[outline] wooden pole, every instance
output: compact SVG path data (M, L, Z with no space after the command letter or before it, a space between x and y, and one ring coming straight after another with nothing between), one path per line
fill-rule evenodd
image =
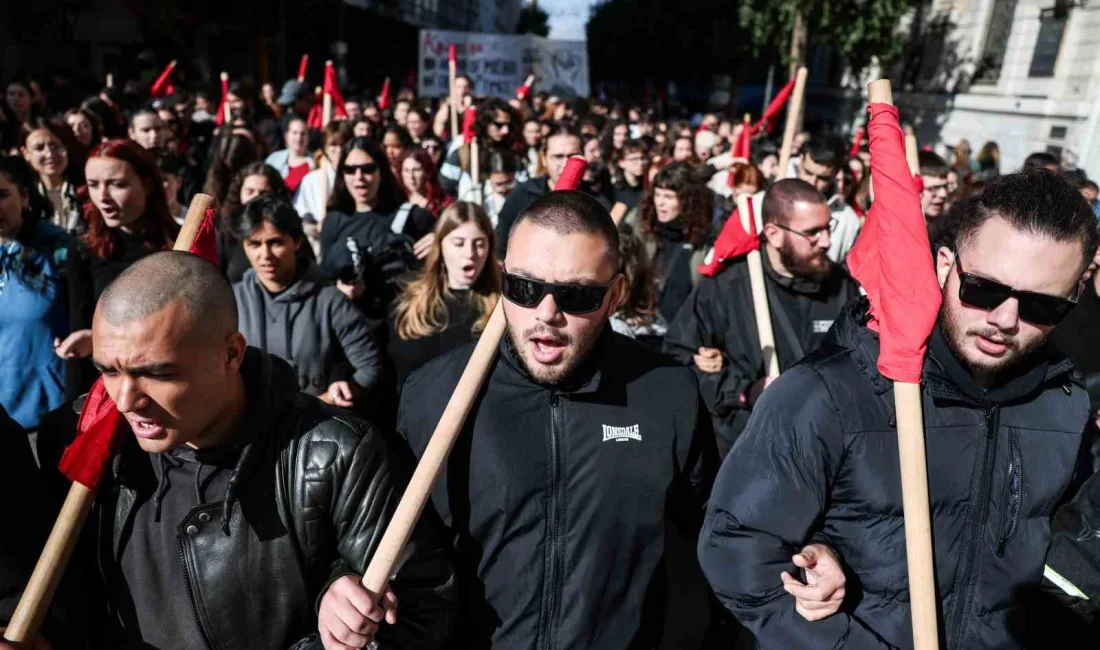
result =
M790 65L789 74L794 75L798 69L804 67L805 59L806 27L801 8L796 8L792 30L791 42L789 51Z
M25 589L4 633L4 640L16 643L30 643L36 636L79 537L83 524L95 501L96 493L81 483L73 482ZM197 194L192 200L179 236L173 246L173 250L189 250L202 224L207 209L215 204L213 197L205 194Z
M114 84L114 79L112 73L106 73L106 88L113 88Z
M919 151L916 136L912 134L906 134L905 139L906 157L908 165L912 174L917 176L920 172Z
M798 125L803 105L807 74L807 69L803 67L796 72L796 81L788 104L786 124L779 159L779 168L778 173L780 178L786 177L793 146L793 141L798 129Z
M225 100L223 109L224 111L223 122L231 128L232 128L232 112L229 103L227 93ZM220 79L224 82L228 82L228 73L224 71L220 73Z
M938 598L935 588L933 550L931 533L927 465L920 384L894 381L894 394L897 423L899 459L902 488L910 605L914 644L914 650L938 650L939 642L936 606ZM894 104L889 80L876 80L868 85L869 103ZM915 162L910 160L911 169Z
M449 84L450 97L449 97L451 125L451 138L457 138L459 134L458 111L458 99L456 95L457 62L454 57L450 57L448 65L449 71Z
M501 298L497 304L473 351L471 358L462 374L437 426L393 515L364 575L362 585L373 594L379 595L385 592L393 570L430 495L435 482L490 370L506 325Z
M321 202L320 214L316 218L318 225L322 224L327 214L327 205L329 198L329 194L328 175L331 168L327 154L322 157L321 171L322 169Z
M756 249L748 253L747 258L754 312L763 362L768 378L775 379L780 373L775 346L774 335L767 296L761 253ZM752 232L757 230L754 224L749 221L753 218L750 205L751 197L746 194L740 194L737 200L738 212L745 232Z
M482 189L480 185L480 161L478 141L476 137L470 140L470 167L471 179L475 194L474 202L480 206L483 202L483 196Z
M326 127L332 119L333 115L333 100L330 92L326 89L323 94L322 105L322 128ZM325 77L327 80L328 74L328 68L333 65L333 61L327 60L325 66Z

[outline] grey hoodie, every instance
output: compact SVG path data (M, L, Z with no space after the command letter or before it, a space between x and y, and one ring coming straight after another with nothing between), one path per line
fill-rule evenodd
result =
M326 283L326 277L312 264L298 280L282 293L274 296L262 286L252 268L233 287L239 314L239 329L250 345L287 360L296 369L300 390L318 396L327 390L334 366L345 357L355 370L353 381L364 389L372 389L381 381L382 359L380 348L364 317L338 289Z

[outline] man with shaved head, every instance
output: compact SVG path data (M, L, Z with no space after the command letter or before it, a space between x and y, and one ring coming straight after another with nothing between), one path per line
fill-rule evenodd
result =
M453 571L430 516L419 525L389 594L381 598L367 592L359 581L404 488L405 479L382 439L367 423L298 391L297 375L286 362L248 346L238 330L233 292L216 267L189 253L169 252L150 255L132 266L102 294L93 320L94 362L129 429L98 494L98 533L110 625L107 647L206 648L360 648L376 637L392 647L439 647L453 624ZM398 623L394 593L402 605Z
M799 179L784 179L771 186L762 201L763 224L761 254L780 370L790 367L821 342L845 303L859 292L857 286L844 270L828 258L833 217L825 197L811 184ZM720 452L724 456L746 423L754 403L769 381L760 348L747 263L743 258L728 265L713 278L704 277L671 324L664 343L666 351L695 370L718 436Z

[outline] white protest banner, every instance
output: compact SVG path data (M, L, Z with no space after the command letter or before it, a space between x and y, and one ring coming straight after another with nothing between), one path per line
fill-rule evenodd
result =
M529 74L536 74L535 89L568 98L589 95L589 75L586 43L582 41L557 41L529 35L505 35L439 30L420 30L418 92L421 97L444 97L448 95L448 47L454 45L457 51L458 73L468 75L474 82L473 94L511 98Z

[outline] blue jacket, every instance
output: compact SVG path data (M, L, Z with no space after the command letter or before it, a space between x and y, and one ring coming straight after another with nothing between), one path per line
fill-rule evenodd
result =
M24 244L18 241L0 244L0 403L16 422L25 428L37 428L41 415L61 405L64 400L65 362L54 353L53 340L68 335L68 312L62 270L70 242L69 236L60 228L48 222L39 222L29 246L35 251L29 259L23 260Z

